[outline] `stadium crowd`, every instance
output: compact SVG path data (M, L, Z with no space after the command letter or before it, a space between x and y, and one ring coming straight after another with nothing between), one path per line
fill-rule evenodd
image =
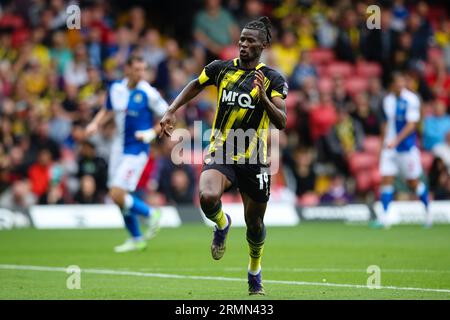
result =
M106 201L108 158L115 128L113 122L106 123L95 137L86 140L84 129L96 111L104 105L108 84L121 77L127 59L133 52L142 55L149 64L148 81L161 92L168 102L213 59L230 59L238 56L236 46L241 28L249 21L262 15L270 16L274 26L274 42L264 55L264 62L283 73L291 87L287 98L288 122L286 130L280 133L282 166L272 181L272 198L281 200L287 192L301 205L324 203L342 204L353 201L370 201L376 198L380 179L377 166L380 147L380 104L387 91L391 72L398 69L406 74L409 88L419 93L422 101L422 120L420 124L420 141L424 171L423 179L429 183L434 199L450 199L450 18L444 7L426 2L386 1L381 8L381 29L370 29L366 26L368 1L318 1L206 0L191 21L193 36L188 40L155 27L148 15L148 8L132 5L126 10L113 10L114 5L104 1L81 1L81 29L67 29L66 7L73 2L61 0L23 0L2 2L0 10L0 206L22 211L34 204L97 203ZM152 155L143 175L139 189L152 204L196 204L196 186L200 165L174 165L170 156L174 142L164 138L153 143ZM203 93L179 114L180 126L187 128L197 137L211 127L215 110L215 94L212 88ZM202 120L202 133L195 129L195 120ZM234 201L238 194L228 194L223 201Z

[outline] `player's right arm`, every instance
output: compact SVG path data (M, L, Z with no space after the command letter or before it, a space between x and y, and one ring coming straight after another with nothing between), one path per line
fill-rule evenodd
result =
M202 72L198 78L191 81L174 100L167 110L160 122L161 128L161 132L160 136L165 135L170 137L176 121L175 113L179 108L187 103L195 97L207 86L216 83L216 78L219 72L221 67L222 61L216 60L205 67Z

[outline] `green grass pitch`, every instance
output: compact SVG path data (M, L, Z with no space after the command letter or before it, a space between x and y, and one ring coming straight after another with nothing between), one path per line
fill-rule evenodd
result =
M124 230L43 230L25 229L0 232L0 299L261 299L247 296L246 272L247 260L247 247L244 228L233 228L230 232L225 257L220 261L215 261L211 258L209 248L213 230L203 225L188 224L176 229L162 229L159 235L150 242L147 251L122 254L113 253L112 248L123 241L126 235ZM263 261L263 277L267 294L263 299L450 299L450 225L437 225L430 229L424 229L419 226L400 226L387 230L372 230L362 225L349 226L342 223L321 223L307 222L295 227L269 227ZM69 275L63 269L70 265L78 265L81 269L81 290L67 290L66 282ZM372 264L381 268L381 289L370 289L366 286L368 277L367 268Z

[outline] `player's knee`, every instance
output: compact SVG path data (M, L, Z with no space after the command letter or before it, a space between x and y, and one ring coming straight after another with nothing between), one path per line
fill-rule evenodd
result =
M418 184L419 184L418 181L414 180L411 180L407 181L407 184L410 190L415 191L416 191Z
M249 234L258 235L262 234L264 231L264 224L262 220L263 219L258 218L256 219L251 219L247 221L247 227Z
M202 190L204 191L200 191L200 203L203 211L208 210L217 206L220 200L220 193L212 191L213 190Z
M115 203L121 207L123 207L124 201L124 194L123 190L116 188L112 188L109 193L109 195L114 202Z

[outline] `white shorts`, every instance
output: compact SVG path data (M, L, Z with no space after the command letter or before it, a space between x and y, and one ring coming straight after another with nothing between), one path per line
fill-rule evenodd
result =
M117 187L127 191L131 192L135 191L145 167L148 159L147 153L143 152L137 155L129 154L121 154L113 153L111 156L109 170L109 178L108 185L111 189L111 187Z
M418 179L422 173L422 168L421 161L420 152L415 146L408 151L403 152L399 152L394 149L383 149L381 153L380 166L380 172L381 176L398 176L400 173L403 178L409 180Z

